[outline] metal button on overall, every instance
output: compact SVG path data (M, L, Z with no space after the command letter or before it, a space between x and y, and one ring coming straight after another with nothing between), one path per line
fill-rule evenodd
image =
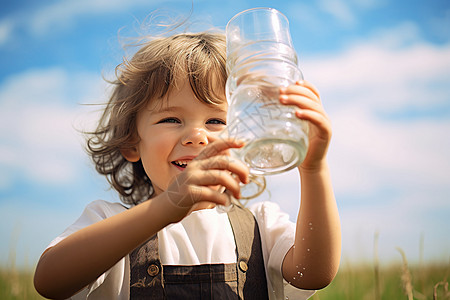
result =
M159 272L159 267L157 265L153 264L151 264L147 269L147 273L151 276L156 276Z
M246 262L242 260L239 262L239 269L240 267L241 271L246 272L248 270L248 266Z

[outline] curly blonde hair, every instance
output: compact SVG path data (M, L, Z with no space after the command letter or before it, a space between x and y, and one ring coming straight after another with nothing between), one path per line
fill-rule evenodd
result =
M218 104L223 101L225 93L225 85L227 77L226 68L226 49L225 36L220 33L203 32L192 34L186 33L165 37L157 38L141 44L140 48L130 60L124 59L123 63L116 67L116 80L112 81L113 91L101 117L98 126L95 131L88 133L87 150L100 174L105 175L112 186L119 194L122 201L127 204L137 204L150 198L153 193L152 183L146 174L141 161L135 162L128 162L120 151L136 146L139 141L136 124L137 113L151 101L164 98L172 90L178 78L188 78L191 87L196 97L201 101L211 104Z

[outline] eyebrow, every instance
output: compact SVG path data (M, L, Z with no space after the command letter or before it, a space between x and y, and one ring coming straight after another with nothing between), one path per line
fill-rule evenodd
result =
M180 108L179 107L167 106L163 106L161 105L150 110L154 113L174 112L180 110Z
M153 113L157 113L176 112L182 110L183 110L183 108L179 106L161 106L153 109L152 110ZM210 106L211 109L219 113L227 113L227 110L225 110L217 106Z

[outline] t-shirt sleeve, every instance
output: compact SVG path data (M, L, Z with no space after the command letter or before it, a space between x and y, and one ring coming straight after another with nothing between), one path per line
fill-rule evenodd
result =
M73 233L88 226L126 210L126 208L119 203L112 203L101 200L96 200L87 205L80 217L72 224L67 228L47 246L47 249L53 247ZM102 285L111 285L108 289L104 288L105 291L109 290L113 291L115 290L114 286L120 287L120 278L114 278L119 274L123 273L124 269L125 259L122 259L113 267L101 275L96 280L72 297L69 299L90 299L90 294L94 292L99 287ZM108 299L117 299L117 292L115 297Z
M125 207L118 203L112 203L105 201L101 200L97 200L88 204L85 208L82 214L76 221L63 231L60 235L50 242L50 244L46 247L49 248L57 244L64 239L75 232L83 228L93 224L116 214L125 210Z
M289 299L307 299L314 294L314 291L308 290L301 290L291 285L283 279L282 270L282 265L285 255L294 244L296 224L289 220L289 215L281 210L277 203L266 201L253 204L249 208L255 216L259 227L266 271L266 275L268 282L269 295L270 299L285 299L289 294Z

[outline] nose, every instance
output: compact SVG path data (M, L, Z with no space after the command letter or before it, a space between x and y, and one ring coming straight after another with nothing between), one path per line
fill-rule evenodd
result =
M206 146L209 142L207 131L201 128L193 128L188 130L185 135L182 139L182 144L186 146L189 145L197 146L198 145L202 146Z

